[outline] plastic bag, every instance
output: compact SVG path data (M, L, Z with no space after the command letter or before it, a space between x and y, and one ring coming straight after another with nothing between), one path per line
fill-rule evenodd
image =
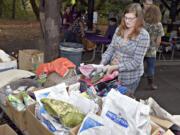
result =
M23 100L26 107L29 107L27 106L31 105L35 103L35 100L34 100L25 92L20 93L22 94Z
M150 108L150 114L154 116L158 117L162 119L168 120L177 125L180 126L180 116L173 115L168 112L159 105L153 98L149 97L147 100L143 100L139 101L149 106Z
M41 101L44 105L45 108L48 113L54 117L59 118L61 123L65 126L68 127L72 127L70 128L74 127L82 122L85 116L77 109L70 104L68 103L63 102L63 101L51 99L45 98L43 99L41 99Z
M111 123L111 128L113 128L113 134L117 133L121 135L149 135L151 131L150 119L149 114L150 108L147 106L127 96L121 94L120 92L113 89L108 93L108 94L104 101L101 115L104 119L108 120L109 123Z
M71 104L80 110L82 113L87 114L90 112L97 113L99 111L99 107L98 106L95 102L91 100L86 98L87 97L84 97L78 93L74 92L71 92L70 99Z
M8 98L8 100L17 111L24 111L25 110L25 106L21 100L14 96L12 95L10 95L6 98Z
M99 116L95 115L96 114L89 113L85 118L83 121L83 123L82 123L78 133L78 135L114 135L111 132L110 126L108 125L108 121L105 120ZM117 132L116 135L118 134Z

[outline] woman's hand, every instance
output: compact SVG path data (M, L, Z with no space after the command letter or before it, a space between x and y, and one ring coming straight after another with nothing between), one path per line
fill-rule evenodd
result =
M107 71L106 74L111 74L113 71L118 70L118 65L107 65L106 67Z

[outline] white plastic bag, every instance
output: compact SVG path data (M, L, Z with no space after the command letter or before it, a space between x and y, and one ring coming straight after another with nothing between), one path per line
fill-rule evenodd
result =
M110 126L109 127L108 122L99 116L96 115L92 113L89 113L85 118L82 123L80 128L78 132L78 135L112 135L111 133L111 129L109 128ZM118 134L117 132L116 134Z
M108 94L104 101L103 106L102 112L101 116L105 119L108 120L109 123L111 123L111 128L115 131L111 134L113 135L116 135L117 133L120 135L150 135L151 129L149 113L150 109L149 107L127 96L123 95L119 92L113 89L108 93Z
M180 116L178 115L173 115L168 112L164 109L151 97L150 97L146 100L141 100L141 102L149 106L150 108L150 114L159 118L166 120L168 120L173 123L179 126L180 126Z
M87 114L90 112L97 113L99 110L99 106L93 101L84 97L78 93L74 91L74 93L72 90L70 97L70 103L74 106L78 108L82 113Z
M68 102L69 104L69 98L68 94L66 90L66 86L65 83L62 83L51 87L45 88L34 92L34 94L38 103L42 106L42 104L40 100L43 98L49 98L54 99L61 100L65 102Z

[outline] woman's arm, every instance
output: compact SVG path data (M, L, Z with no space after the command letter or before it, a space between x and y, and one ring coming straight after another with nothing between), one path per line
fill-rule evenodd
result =
M161 41L161 37L165 35L164 32L164 31L163 27L161 23L158 23L158 28L159 28L158 32L158 36L155 42L156 42L157 48L159 48Z
M81 34L82 38L83 37L85 36L84 29L83 21L82 23L81 21L79 22Z
M158 36L156 40L157 49L158 48L159 48L161 41L161 36Z

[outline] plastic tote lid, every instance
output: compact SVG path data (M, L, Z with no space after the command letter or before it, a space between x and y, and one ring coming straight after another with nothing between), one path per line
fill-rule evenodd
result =
M64 51L77 52L82 52L83 50L83 45L78 43L68 42L61 42L60 45L60 50Z
M79 43L69 42L62 42L61 41L60 46L74 48L83 48L83 45Z

